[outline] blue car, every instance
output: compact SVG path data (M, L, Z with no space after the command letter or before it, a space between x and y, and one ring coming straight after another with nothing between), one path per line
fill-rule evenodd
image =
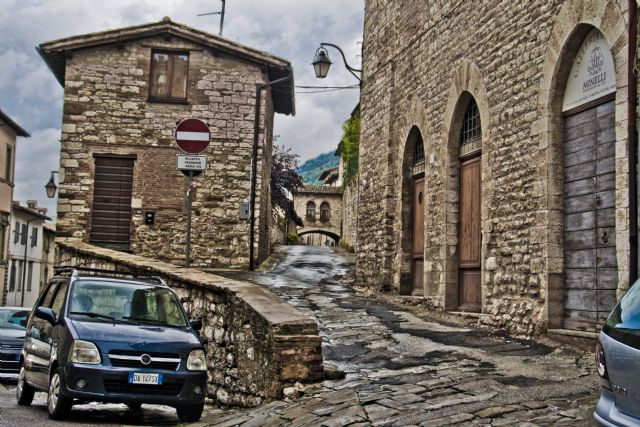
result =
M632 286L610 314L600 334L596 349L596 366L600 379L600 386L601 394L594 413L596 424L600 426L640 426L640 280Z
M31 311L29 308L15 307L0 307L0 378L5 378L18 379L20 352L23 346L25 335L27 319Z
M204 405L207 378L205 352L197 333L202 325L200 320L189 321L183 308L175 293L159 279L133 279L85 275L73 270L54 278L40 296L28 320L24 345L20 357L20 368L16 392L18 405L30 405L36 391L48 392L47 407L51 419L63 419L68 415L74 403L99 402L123 403L135 410L145 403L169 405L176 408L180 421L197 421L201 416Z

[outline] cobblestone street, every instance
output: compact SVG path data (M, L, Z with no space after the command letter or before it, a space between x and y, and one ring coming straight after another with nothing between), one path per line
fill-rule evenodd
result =
M210 409L201 422L207 425L223 426L246 425L336 426L353 425L416 425L433 426L462 424L481 425L548 425L553 424L592 425L592 414L597 398L597 383L591 353L549 342L526 342L506 339L488 330L463 326L448 326L428 318L440 319L439 314L422 311L427 321L418 317L405 307L390 308L389 304L356 294L346 283L350 264L344 253L321 247L290 246L281 248L276 254L277 264L271 272L233 274L233 276L265 285L317 320L324 338L323 352L325 363L345 372L346 378L306 387L302 397L288 401L277 401L252 410L230 411Z

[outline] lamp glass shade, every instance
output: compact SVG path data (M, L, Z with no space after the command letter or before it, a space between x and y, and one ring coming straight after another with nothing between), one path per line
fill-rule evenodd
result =
M48 199L49 198L54 198L57 190L57 187L55 183L53 173L50 178L50 179L45 186L46 191Z
M329 58L327 51L323 48L319 48L316 53L315 57L312 63L317 78L325 78L327 75L330 67L332 63Z

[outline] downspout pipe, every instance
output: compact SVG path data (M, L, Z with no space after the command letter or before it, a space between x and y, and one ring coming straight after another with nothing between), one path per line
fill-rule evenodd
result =
M262 84L257 84L256 88L254 120L254 130L252 152L251 186L250 189L250 215L249 238L249 270L253 271L255 267L254 258L255 224L255 209L256 197L257 175L257 166L258 144L260 124L261 93L263 89L273 86L275 84L289 80L293 77L290 72L287 76ZM269 183L264 183L261 185L269 185Z
M635 73L637 44L638 33L637 28L637 5L636 0L628 0L629 20L628 55L628 115L627 119L628 127L628 133L627 137L628 143L629 200L629 241L630 245L629 258L629 286L635 282L638 276L638 263L637 232L638 226L637 211L637 146L638 142L636 125L637 117L637 77Z

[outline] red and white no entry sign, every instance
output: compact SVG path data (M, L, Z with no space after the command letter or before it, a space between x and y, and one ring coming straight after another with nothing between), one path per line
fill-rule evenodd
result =
M177 125L175 136L176 142L179 148L184 152L188 154L198 154L204 151L208 147L210 140L210 129L202 120L190 118L182 121Z

